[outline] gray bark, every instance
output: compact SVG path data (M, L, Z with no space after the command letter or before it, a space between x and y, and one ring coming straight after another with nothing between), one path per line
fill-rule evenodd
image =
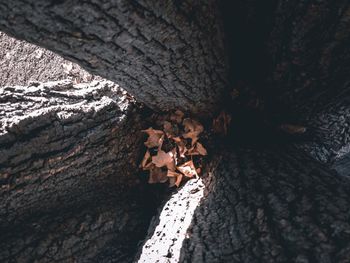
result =
M350 257L350 231L349 178L338 174L327 166L309 158L293 147L277 145L271 141L252 148L244 146L210 152L209 166L204 181L204 187L198 182L191 182L174 194L161 212L165 217L155 217L150 227L148 239L136 258L144 261L148 259L193 262L347 262ZM215 0L204 3L196 1L187 6L176 1L121 1L118 5L113 2L41 1L0 1L0 27L9 33L42 45L78 62L90 71L119 82L139 99L155 109L167 110L177 108L199 112L212 111L226 82L223 46ZM72 259L110 262L131 260L138 240L142 235L143 224L132 221L125 224L119 222L124 215L135 218L146 213L140 201L120 194L135 191L142 194L141 190L120 174L120 185L96 176L103 166L110 175L120 169L110 156L108 137L105 133L91 132L74 134L75 130L96 124L96 119L77 120L72 114L73 128L67 127L72 143L76 144L76 136L85 136L88 146L92 139L88 157L76 155L76 169L69 170L66 184L59 181L61 162L52 169L54 176L44 177L43 184L47 187L34 194L26 180L41 182L41 173L35 173L33 177L19 174L27 161L38 157L38 163L29 163L30 169L41 169L41 159L50 160L51 154L70 158L71 151L59 143L57 152L43 151L37 146L38 153L27 158L20 150L29 150L25 144L17 151L15 157L4 161L17 176L1 173L4 199L1 225L4 233L0 243L5 249L4 260L15 258L68 261ZM268 62L257 65L268 65L252 90L265 99L267 107L262 114L261 124L268 118L282 122L296 121L316 131L317 141L297 145L328 165L337 160L333 157L342 154L335 168L348 176L347 162L349 151L348 109L349 29L349 3L345 1L301 1L269 1L267 16L272 16L271 23L257 39L266 45L261 51ZM7 125L12 132L4 135L5 147L35 139L36 131L41 136L56 134L53 125L37 127L42 121L32 122L26 117L30 125ZM245 21L255 21L258 1L246 2L248 11ZM113 196L114 186L129 185L107 203L103 193ZM185 212L193 208L192 202L200 200L201 192L205 195L193 216ZM81 236L79 225L90 225L89 230ZM261 126L248 125L256 134L261 132ZM81 169L87 173L86 182L76 172ZM43 215L43 211L56 220L50 224ZM113 222L114 232L108 229L109 219ZM246 64L255 64L256 55L251 58ZM131 241L122 247L123 237ZM99 118L111 116L107 110ZM94 137L103 134L94 145ZM51 132L41 134L41 127ZM139 130L135 125L129 134ZM192 226L187 231L188 218ZM31 229L38 225L41 231ZM255 80L255 75L245 74ZM19 237L24 232L28 238ZM122 200L129 200L125 207ZM247 29L248 35L255 35ZM249 124L256 119L248 119Z
M196 201L192 197L197 191L178 191L163 209L164 218L159 221L154 221L149 232L147 242L158 246L144 247L142 253L146 253L148 258L153 258L152 262L177 261L176 256L180 257L180 262L348 262L350 255L350 208L349 199L350 181L348 177L340 176L323 165L306 156L296 149L290 147L251 149L247 148L223 150L218 153L208 168L208 172L204 178L204 197L194 212L190 228L183 235L181 228L186 225L186 214L177 206ZM182 244L180 255L174 249L174 245L179 239ZM166 253L158 253L165 248ZM159 225L158 232L153 232ZM179 232L173 230L175 225Z
M25 87L16 86L0 88L0 244L0 262L92 262L131 261L138 242L142 237L148 223L148 219L152 210L152 202L148 202L148 193L141 185L136 175L136 163L140 153L142 121L133 104L116 85L110 82L95 82L73 86L70 82L62 81L43 84L34 83Z
M321 109L334 98L341 96L348 90L350 62L350 48L349 44L350 38L350 3L345 0L333 1L329 0L315 1L298 0L289 2L277 0L275 9L272 14L274 20L271 32L267 39L268 51L272 63L272 67L269 73L269 86L280 100L299 114L305 115L306 111L311 114Z
M48 50L29 43L28 42L15 39L0 31L0 87L18 85L24 86L28 85L30 81L38 81L42 82L55 81L66 79L71 79L75 82L90 82L91 80L96 79L96 77L88 73L80 67L72 62L68 61Z
M141 102L156 110L166 110L181 109L203 114L207 114L218 108L218 103L227 84L227 66L224 50L222 26L217 0L203 1L121 1L41 1L16 0L16 1L0 1L0 29L12 35L40 45L76 62L89 71L114 81L121 85Z

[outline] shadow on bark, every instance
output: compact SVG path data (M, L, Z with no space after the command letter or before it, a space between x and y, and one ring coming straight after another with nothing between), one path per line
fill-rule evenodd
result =
M206 193L200 205L196 210L189 230L181 251L181 262L335 262L347 262L350 256L350 206L349 201L350 179L339 175L304 155L293 148L281 148L279 149L244 149L232 150L222 153L216 169L205 179Z

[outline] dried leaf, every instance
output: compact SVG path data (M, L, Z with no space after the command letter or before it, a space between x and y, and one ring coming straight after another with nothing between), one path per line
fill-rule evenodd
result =
M197 172L192 160L189 161L181 165L176 167L177 169L187 177L191 178L195 176L198 176Z
M287 133L292 134L302 134L306 132L306 127L298 125L288 124L282 124L281 126L280 124L280 129Z
M168 180L170 180L170 187L174 186L175 184L178 188L182 180L183 176L181 173L179 173L172 171L168 170L167 177L168 177L172 178ZM174 178L176 180L171 180Z
M167 172L162 170L161 168L154 166L150 170L150 174L149 178L148 183L152 184L155 183L163 183L167 181L168 180L167 173Z
M168 178L169 182L169 187L173 187L175 185L176 179L175 177L170 177Z
M201 132L203 132L204 129L202 125L198 122L194 120L187 118L183 120L183 124L184 126L185 132L183 135L184 138L190 138L192 141L192 146L197 142L199 138L198 137Z
M179 125L182 121L184 116L184 113L182 111L178 110L176 110L175 113L171 114L170 119L170 120L178 123Z
M149 164L153 163L151 161L151 156L149 151L147 150L144 156L140 166L145 170L149 168Z
M238 90L237 89L233 89L230 94L232 99L236 99L240 94Z
M184 140L180 137L173 137L172 139L177 143L181 142Z
M199 154L204 156L207 155L207 151L201 143L197 142L196 145L196 149Z
M188 155L203 155L203 156L207 155L207 152L203 145L201 143L197 142L192 148L188 150Z
M218 117L213 120L213 129L214 133L223 135L227 135L228 131L228 128L231 121L231 116L224 111L222 111L218 116Z
M175 137L177 132L176 126L175 128L172 124L173 123L167 122L169 121L164 121L163 126L164 131L168 137L169 138Z
M185 158L185 155L187 151L186 144L186 143L183 139L179 141L176 141L177 149L178 149L180 158Z
M148 134L149 136L146 142L144 143L146 147L151 148L155 147L159 147L162 143L163 141L164 135L163 131L159 130L156 130L151 127L151 128L146 129L141 131L144 132Z
M175 163L174 157L174 153L175 152L171 151L167 153L162 150L158 150L158 151L157 155L152 157L152 163L154 163L157 167L161 167L165 166L170 170L175 170L175 166L174 161Z

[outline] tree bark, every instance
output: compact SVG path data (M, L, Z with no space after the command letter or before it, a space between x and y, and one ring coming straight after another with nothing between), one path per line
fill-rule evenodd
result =
M0 262L88 262L132 261L137 244L144 234L155 203L147 200L152 197L142 185L136 175L136 163L140 155L142 121L133 104L114 83L104 81L73 86L70 82L62 81L43 84L34 83L25 87L16 86L0 88L0 232Z
M350 256L350 208L349 199L350 181L348 177L340 176L323 165L306 156L296 149L279 147L280 148L251 149L247 148L223 150L211 164L204 179L204 197L194 212L190 228L183 234L182 228L186 227L187 215L179 210L178 206L196 201L191 197L199 191L180 189L163 208L160 222L153 222L146 244L156 244L150 247L144 246L141 255L141 263L143 258L152 258L153 262L177 262L179 256L181 262L347 262ZM176 242L180 242L181 254L176 251Z
M346 155L350 152L350 110L348 106L349 105L350 91L350 84L346 87L343 87L344 90L340 96L328 102L324 107L314 114L308 114L304 117L299 118L309 127L311 139L297 144L298 147L310 153L312 157L321 162L332 165L339 159Z
M12 35L40 45L76 62L89 71L115 81L137 98L141 102L156 110L169 110L178 109L187 110L197 113L208 114L219 107L218 103L227 84L227 66L224 49L222 26L217 0L204 1L177 1L173 0L161 1L107 1L103 2L91 0L87 1L33 1L22 0L18 1L0 1L0 29Z
M3 152L0 157L3 201L0 206L2 259L51 261L50 260L130 261L149 217L149 209L143 202L144 190L133 176L123 176L135 163L122 165L114 159L138 160L134 140L128 148L125 143L132 141L138 129L137 122L125 126L125 136L114 135L113 124L123 120L122 115L113 113L103 98L95 111L78 103L94 98L94 94L82 98L78 91L79 102L72 107L60 106L70 94L56 101L59 91L32 87L24 94L47 92L53 99L45 114L17 118L36 103L14 103L21 95L3 97L9 110L1 113L8 122L4 123L0 143ZM137 256L141 262L153 261L212 262L347 262L350 257L350 229L349 178L338 174L325 165L315 161L293 147L270 143L260 145L210 152L208 172L202 181L191 181L172 196L150 226L148 238ZM121 83L138 99L157 110L181 109L204 113L216 109L226 83L226 64L217 2L139 1L99 2L91 1L22 1L0 1L0 27L13 35L37 43L79 63L90 71ZM261 41L247 47L267 44L245 62L247 73L258 55L259 65L254 71L264 68L263 74L242 74L254 79L252 89L265 99L269 106L264 114L277 114L280 121L305 121L308 130L315 129L318 141L296 145L326 164L333 163L338 153L345 164L336 169L348 176L349 133L348 102L349 34L349 3L345 1L274 1L267 5L268 12L260 17L267 27L257 37L248 29L241 46L251 40ZM258 1L248 1L247 24L255 19ZM247 48L237 60L239 64L251 50ZM109 176L119 170L123 172L116 178ZM263 20L271 15L271 22ZM259 126L252 126L260 134ZM16 93L17 88L6 88ZM200 201L198 208L193 204Z
M334 1L328 0L316 1L308 1L300 0L291 2L277 1L275 10L272 15L274 19L273 27L267 40L268 52L271 59L271 69L268 84L274 94L284 103L299 114L304 115L307 111L311 114L318 111L334 98L338 97L348 89L350 62L350 48L348 44L350 40L350 3L345 0Z
M54 53L48 50L29 43L25 41L21 41L11 37L0 31L0 65L1 69L0 74L0 87L17 85L26 86L31 81L38 81L42 82L55 81L67 79L71 79L77 83L90 81L97 78L71 62L66 60Z

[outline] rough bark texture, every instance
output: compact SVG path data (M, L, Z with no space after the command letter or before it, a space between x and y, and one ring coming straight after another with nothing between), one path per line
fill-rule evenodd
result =
M240 0L230 1L223 0L225 6L228 38L234 48L231 60L236 74L232 74L236 79L249 82L260 95L272 98L281 103L276 108L284 106L301 115L318 111L333 98L339 96L347 88L349 80L348 74L350 65L350 48L348 44L350 40L350 3L345 0L325 0L313 1L303 0L291 1L269 0L263 2L256 0L244 1Z
M263 108L261 118L277 125L288 123L292 123L305 126L308 130L308 142L298 143L298 147L303 149L316 159L325 163L334 164L340 157L350 153L349 148L348 113L350 54L350 5L348 1L341 0L337 1L326 0L314 1L299 0L295 1L282 1L276 0L260 1L256 0L246 1L238 0L232 1L224 0L226 31L232 49L231 60L233 81L242 82L260 99L259 108Z
M0 262L7 262L96 262L131 261L138 241L144 233L152 208L147 201L148 194L140 185L135 173L139 153L141 121L132 104L123 94L116 85L110 82L94 82L90 84L73 85L68 81L40 84L34 83L25 87L4 87L0 89L0 240Z
M115 81L132 94L136 96L138 100L157 110L166 110L181 109L196 112L209 113L218 106L218 102L227 83L227 65L224 51L223 36L217 0L204 1L177 1L173 0L161 1L146 0L142 1L70 1L22 1L0 1L0 29L17 37L22 38L52 50L67 58L76 62L89 71Z
M308 152L316 159L324 163L332 164L350 152L350 111L349 107L350 103L350 85L348 85L342 94L337 98L331 101L316 113L312 115L307 115L302 121L308 128L313 139L299 144L298 147Z
M184 213L177 213L177 203L184 203L193 201L190 194L185 199L181 190L173 196L171 204L164 207L169 213L167 221L172 223L163 226L162 231L147 241L154 244L161 243L161 239L165 240L162 245L168 248L173 247L173 240L179 239L184 240L180 258L180 262L348 262L350 255L350 210L349 197L350 183L349 178L340 176L318 163L293 148L253 149L224 150L211 165L210 171L204 179L205 189L204 197L194 213L191 226L186 235L174 235L169 239L168 233L176 233L171 227L183 224ZM156 246L152 254L148 257L155 258L154 262L164 262L168 259L172 262L177 262L177 258L172 258L171 254L159 254ZM154 228L149 231L153 233Z
M151 261L220 262L348 262L350 257L349 148L349 35L349 2L344 0L294 1L237 1L232 6L242 5L235 29L243 25L236 37L238 49L232 55L241 53L234 68L239 69L242 62L242 79L266 104L261 115L252 119L243 114L248 129L233 127L232 133L246 133L246 138L253 134L245 131L254 130L259 143L253 148L243 145L220 151L210 151L209 167L204 180L205 191L199 181L191 182L174 193L163 209L150 225L148 238L136 258L143 262ZM126 164L125 160L137 160L135 144L125 145L136 136L138 121L130 123L125 120L109 89L101 91L108 96L99 98L98 92L78 90L66 93L60 90L64 85L57 89L43 87L7 88L1 97L9 111L0 111L3 121L0 140L1 197L0 212L1 247L0 258L4 261L67 261L116 262L131 261L149 216L143 189L134 178L114 171L126 171L136 163ZM138 98L155 109L187 109L193 111L211 111L226 84L224 55L216 1L105 1L23 1L0 1L0 27L13 35L38 43L78 62L89 70L121 83ZM262 143L261 126L269 118L280 123L294 121L304 125L313 132L314 140L301 142L288 141L288 147L274 141L274 133L267 136L272 140ZM50 107L36 115L34 102L38 96L41 109L46 98ZM204 192L204 197L192 216L189 212ZM314 159L305 156L299 148L312 154ZM260 116L265 116L253 126L249 124ZM330 170L330 163L340 174ZM140 223L136 218L147 218ZM187 232L189 220L192 224Z
M276 9L273 14L274 20L273 28L267 41L269 53L272 59L272 67L269 84L273 88L273 92L285 103L300 114L304 114L308 111L314 112L320 109L334 97L338 97L347 89L349 81L348 73L350 69L350 48L349 44L350 38L350 6L349 1L343 0L333 1L329 0L313 1L298 0L300 1L277 1Z
M25 41L21 41L11 37L0 31L0 86L24 85L28 85L30 81L39 81L43 82L52 81L56 81L66 79L71 79L76 82L89 82L97 77L90 74L77 65L71 62L66 60L50 51L31 44Z

